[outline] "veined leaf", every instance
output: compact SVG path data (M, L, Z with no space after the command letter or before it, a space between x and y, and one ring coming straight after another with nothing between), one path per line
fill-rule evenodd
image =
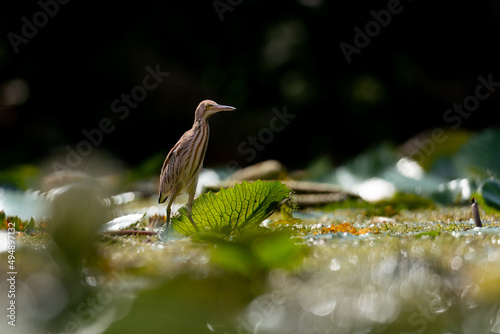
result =
M193 202L192 213L192 218L197 225L200 231L213 231L228 235L234 231L249 227L257 226L277 209L283 201L289 198L291 191L287 186L280 182L264 182L259 180L252 183L243 182L242 184L237 184L234 188L222 189L217 193L209 192L200 196ZM185 235L190 235L196 232L187 215L187 207L185 204L172 219L172 224L175 230Z

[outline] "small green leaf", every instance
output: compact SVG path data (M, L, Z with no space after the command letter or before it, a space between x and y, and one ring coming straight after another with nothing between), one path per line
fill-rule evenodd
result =
M479 188L479 192L487 205L496 209L500 211L500 182L498 179L490 178L483 183Z
M222 189L218 193L209 192L202 195L194 201L192 209L192 217L200 231L213 231L228 235L234 231L257 226L279 208L280 204L290 196L291 190L280 182L263 182L259 180L252 183L243 182L242 184L237 184L234 188ZM191 235L196 232L187 215L187 208L185 204L172 219L172 223L175 230L185 235Z
M27 233L33 233L35 229L35 222L33 218L32 216L28 223L24 228L23 231Z

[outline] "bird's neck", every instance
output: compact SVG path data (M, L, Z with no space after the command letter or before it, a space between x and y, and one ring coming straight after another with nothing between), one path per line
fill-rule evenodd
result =
M199 119L195 119L195 121L193 125L193 127L204 126L208 126L208 122L207 118L197 118Z

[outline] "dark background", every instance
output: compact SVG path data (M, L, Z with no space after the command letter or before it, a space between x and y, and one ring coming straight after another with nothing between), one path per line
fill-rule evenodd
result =
M16 54L6 36L11 32L22 36L23 16L33 23L33 15L43 10L38 2L12 1L0 7L0 170L27 163L37 163L57 152L64 154L66 145L74 149L84 138L82 131L98 128L102 118L109 118L115 127L113 131L104 135L98 149L110 152L129 166L135 166L152 155L166 155L182 133L191 127L196 106L203 98L238 107L236 112L217 114L210 119L211 135L205 166L223 165L234 159L241 167L273 157L293 168L305 167L313 159L326 155L337 164L384 140L399 144L427 129L452 125L442 118L445 111L474 93L480 75L500 81L499 59L500 1L460 2L432 2L401 0L401 13L390 16L391 20L348 64L339 46L342 41L354 45L355 25L363 31L367 23L374 20L370 12L386 9L390 1L337 1L315 0L285 1L219 1L230 6L221 20L212 0L203 1L123 2L113 5L107 2L72 1L58 6L58 10ZM111 103L142 83L147 67L157 67L170 75L122 120L111 110ZM281 110L297 116L251 159L238 148L250 136L257 136L262 129L270 127L274 108ZM500 94L495 92L461 123L461 129L479 130L499 123Z

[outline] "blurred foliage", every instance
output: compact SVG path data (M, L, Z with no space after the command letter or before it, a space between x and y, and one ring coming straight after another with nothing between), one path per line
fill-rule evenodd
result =
M423 138L416 138L417 143L414 143L416 150L410 153L410 158L417 158L420 165L427 171L431 169L437 169L440 165L448 162L472 136L471 132L463 129L452 130L450 129L443 129L443 133L441 137L446 139L437 143L431 143L436 146L431 146L430 150L424 153L422 151L423 142L426 140L433 140L432 135ZM450 176L452 170L444 166L442 173ZM437 170L432 172L438 172Z
M182 274L145 289L137 294L132 305L125 315L111 324L104 332L109 334L114 333L136 333L146 331L150 333L209 333L211 327L223 331L232 329L234 320L245 306L254 298L256 292L249 288L249 282L230 275L225 275L198 277L192 273L188 274Z
M433 209L436 207L435 203L432 199L414 194L402 193L397 193L390 199L378 201L368 208L367 216L392 216L399 213L400 211L405 210L429 209Z
M59 248L67 256L70 261L79 261L88 256L87 252L91 250L88 246L97 240L97 232L100 226L107 221L109 209L101 199L107 196L106 190L95 180L76 182L65 189L62 193L55 197L52 203L52 208L51 221L47 225L50 233L55 243Z
M325 155L317 157L309 162L307 169L307 174L310 179L315 180L320 180L332 170L334 166L333 163L329 157Z
M25 164L23 165L16 165L4 170L0 171L0 186L5 187L11 187L20 189L25 190L29 188L33 188L39 185L39 181L41 176L41 171L37 166L29 164Z
M492 127L476 134L471 136L470 140L465 143L457 153L454 158L454 164L459 172L466 177L477 179L484 179L490 176L500 177L500 156L498 153L498 149L500 146L500 128L496 127Z
M315 177L320 181L337 184L352 192L369 199L371 194L377 194L376 198L390 198L399 193L413 194L419 197L425 197L439 204L462 203L469 201L472 195L484 180L499 173L500 162L496 153L500 144L500 128L490 128L472 135L465 132L443 131L438 142L427 136L418 136L399 149L387 143L377 145L344 164L329 170L319 166L326 163L319 160L313 163L313 171L324 170L323 175ZM417 150L406 148L413 145Z
M404 193L397 193L391 198L371 203L358 199L349 199L345 201L336 203L332 203L324 206L321 210L332 211L344 208L354 208L364 210L364 215L369 217L374 216L393 216L399 213L403 210L433 209L437 206L432 199L414 194Z
M53 329L65 328L72 317L72 312L76 311L87 298L95 298L96 291L92 289L92 284L80 282L83 270L96 270L100 266L104 265L98 253L96 244L99 239L98 228L108 220L110 208L101 200L109 195L109 189L95 179L90 179L75 182L64 188L62 192L55 196L51 203L51 219L47 223L47 229L51 237L52 243L50 248L53 258L57 261L60 278L68 297L67 311L60 314L52 320L48 327Z
M0 211L0 230L4 229L14 228L15 232L16 231L32 234L30 233L35 233L35 222L33 218L31 218L28 220L23 220L16 216L7 216L4 211ZM42 227L43 226L47 225L42 223Z
M212 248L211 255L211 261L216 265L228 272L232 272L245 277L259 277L264 278L266 273L275 268L279 268L291 270L301 264L303 257L306 253L306 248L298 244L290 238L290 230L270 231L264 228L248 228L240 234L228 240L219 234L207 233L200 233L194 237L194 241L204 243L210 243Z
M487 206L495 209L500 211L500 180L493 178L491 178L486 180L481 184L479 188L479 192L484 202Z

